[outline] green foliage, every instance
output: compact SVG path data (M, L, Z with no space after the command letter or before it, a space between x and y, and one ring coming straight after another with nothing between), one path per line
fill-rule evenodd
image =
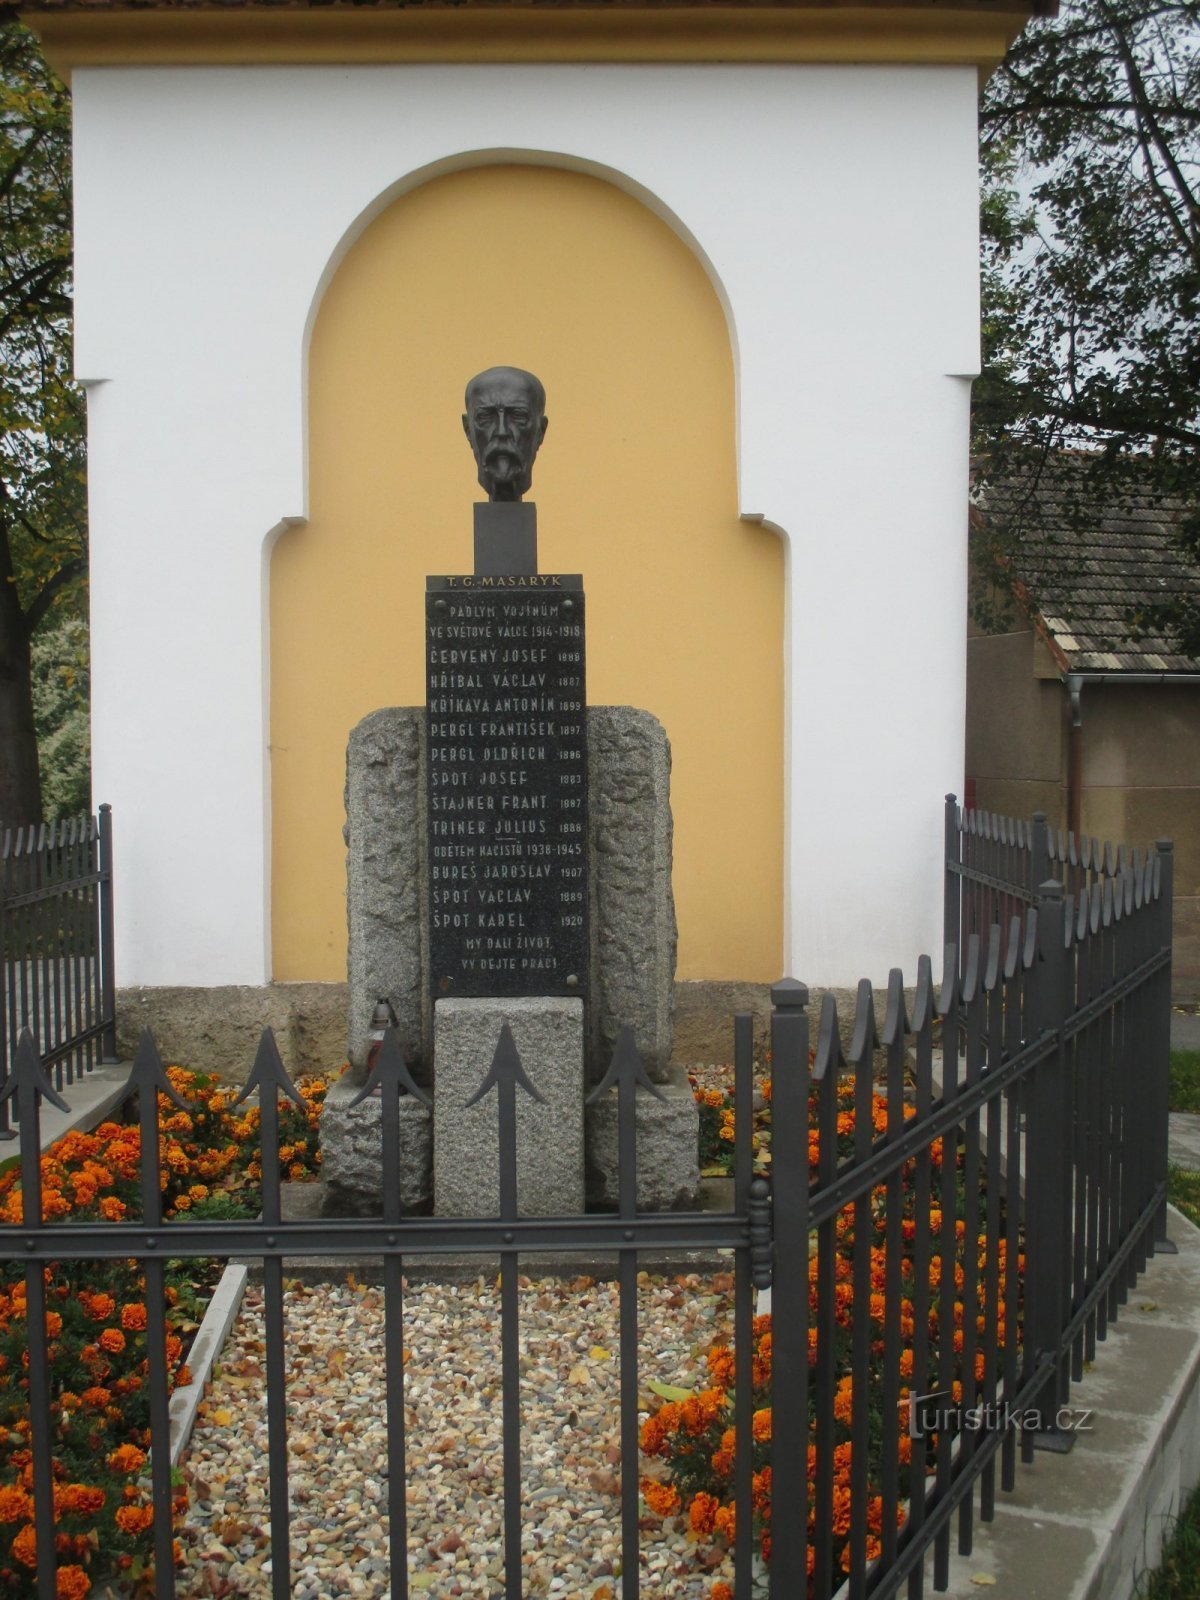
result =
M1098 497L1118 508L1137 493L1180 497L1193 508L1200 499L1200 4L1197 0L1067 0L1059 18L1035 20L1022 34L987 87L981 111L984 369L974 397L974 445L986 475L1038 470L1062 448L1089 452L1077 490L1080 519ZM1200 654L1200 594L1172 594L1134 620L1145 631L1165 630L1183 653ZM1181 539L1193 555L1200 553L1200 513L1192 512ZM994 529L992 556L1004 556L1014 530ZM1022 513L1037 520L1032 500Z
M1195 1113L1200 1112L1200 1051L1172 1050L1170 1057L1170 1110Z
M89 656L87 627L79 617L69 615L39 632L32 645L33 705L40 761L43 808L47 820L76 816L90 810Z
M0 707L0 766L20 766L23 780L5 791L10 808L36 797L36 757L28 734L31 722L27 686L30 642L47 618L83 614L86 556L84 395L72 379L70 107L67 92L48 71L35 38L17 21L0 22L0 373L0 664L3 680L17 700Z
M1172 1528L1169 1540L1163 1554L1161 1567L1136 1589L1142 1600L1195 1600L1200 1593L1200 1489L1191 1493L1185 1506Z
M1168 1171L1168 1200L1173 1205L1195 1225L1200 1228L1200 1173L1193 1172L1173 1166Z

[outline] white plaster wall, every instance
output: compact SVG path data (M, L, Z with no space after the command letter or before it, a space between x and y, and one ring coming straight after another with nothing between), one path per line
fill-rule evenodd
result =
M436 172L488 160L552 161L599 171L654 205L701 253L728 311L739 379L739 484L743 514L767 518L789 544L787 965L810 982L843 984L905 964L940 940L941 796L962 783L965 678L965 502L969 376L977 369L976 73L971 68L551 66L87 69L75 73L77 373L90 387L94 784L114 806L118 853L118 980L123 984L257 984L270 978L265 549L282 524L305 513L304 354L321 289L357 232L396 194Z

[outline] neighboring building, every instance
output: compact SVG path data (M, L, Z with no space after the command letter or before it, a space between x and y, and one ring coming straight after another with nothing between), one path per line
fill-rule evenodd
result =
M1116 844L1144 846L1162 837L1174 840L1175 990L1181 996L1200 997L1200 660L1179 653L1167 638L1145 629L1146 608L1175 593L1200 591L1200 566L1188 558L1174 534L1187 509L1181 502L1131 495L1119 509L1088 503L1087 491L1060 470L1046 474L1034 490L1017 483L988 484L972 514L978 534L999 520L1009 529L1010 564L1005 572L997 631L985 632L973 622L968 647L966 800L984 810L1025 819L1040 808L1057 827Z
M819 985L885 975L940 941L941 796L963 773L966 548L962 526L971 379L978 369L977 89L1031 11L1023 4L638 3L109 4L102 0L30 0L22 9L74 94L78 374L89 393L94 785L114 810L120 878L117 967L122 985L210 991L281 984L336 985L345 975L343 764L348 729L379 705L422 703L424 574L468 567L475 470L458 422L465 379L497 361L534 369L546 383L551 426L535 475L543 567L586 575L590 700L639 705L659 716L672 742L680 979L769 981L786 968Z

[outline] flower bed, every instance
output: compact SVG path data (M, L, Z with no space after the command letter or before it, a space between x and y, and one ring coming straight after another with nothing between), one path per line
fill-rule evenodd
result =
M133 1262L121 1261L48 1265L45 1275L51 1384L58 1595L79 1600L98 1582L122 1572L131 1590L154 1593L149 1534L152 1519L147 1468L149 1437L144 1279ZM237 1092L206 1076L171 1067L166 1075L190 1110L181 1111L161 1096L160 1180L166 1217L254 1217L261 1207L257 1108L232 1106ZM23 1596L36 1594L28 1381L25 1271L10 1263L0 1270L0 1593ZM138 1127L108 1121L91 1133L69 1132L41 1157L44 1220L117 1221L140 1216L140 1133ZM166 1270L168 1368L174 1388L190 1382L183 1346L198 1324L221 1263L171 1261ZM322 1079L300 1084L304 1107L281 1103L281 1161L289 1178L316 1175L318 1118L326 1087ZM0 1167L0 1222L19 1225L23 1216L18 1157Z
M698 1112L698 1158L701 1175L705 1177L731 1177L734 1172L735 1109L733 1091L725 1084L714 1085L702 1083L694 1071L689 1076ZM770 1112L771 1080L766 1077L760 1079L756 1092L752 1137L752 1148L756 1169L765 1169L770 1164Z
M641 1449L662 1465L641 1483L647 1507L659 1517L683 1517L694 1538L732 1545L736 1536L734 1495L735 1423L734 1356L728 1340L720 1336L706 1353L709 1386L691 1391L655 1385L661 1402L642 1426ZM991 1245L979 1227L982 1199L977 1193L968 1204L956 1172L959 1216L945 1217L936 1203L930 1207L925 1231L928 1242L930 1371L937 1372L944 1338L948 1335L954 1359L953 1398L962 1397L964 1251L970 1237L978 1254L977 1329L982 1335L987 1317L994 1318L998 1353L1003 1351L1006 1336L1003 1309L1008 1304L1006 1242L1001 1236ZM854 1395L850 1366L855 1240L853 1205L836 1219L833 1498L834 1561L848 1572ZM885 1424L877 1396L884 1342L886 1246L885 1229L886 1189L871 1191L869 1252L871 1365L867 1441L870 1492L867 1507L867 1560L880 1553L883 1506L878 1484ZM765 1561L770 1557L772 1403L771 1399L772 1332L770 1315L754 1318L752 1418L754 1539ZM915 1163L902 1170L903 1225L899 1319L903 1343L899 1364L902 1381L913 1372L915 1248L919 1222L915 1214ZM694 1087L703 1123L707 1109L709 1137L733 1148L732 1097L719 1089ZM839 1085L837 1131L839 1160L852 1153L855 1139L854 1083L848 1080ZM954 1257L953 1328L941 1329L939 1308L943 1228L947 1230L946 1251ZM816 1364L818 1257L810 1254L810 1366ZM810 1489L816 1478L816 1393L810 1384L809 1434L806 1444ZM897 1440L903 1500L908 1496L912 1441L902 1427ZM819 1154L815 1088L810 1102L809 1167L813 1182L817 1175ZM873 1134L886 1131L888 1101L878 1094L872 1096ZM940 1139L930 1146L930 1166L935 1178L942 1172L943 1148ZM940 1440L932 1434L927 1442L925 1470L935 1470ZM711 1600L733 1600L728 1584L718 1582ZM985 1353L976 1350L976 1381L985 1379ZM809 1532L814 1532L816 1508L810 1493ZM900 1400L907 1403L909 1388L901 1381ZM769 1113L770 1082L762 1095Z

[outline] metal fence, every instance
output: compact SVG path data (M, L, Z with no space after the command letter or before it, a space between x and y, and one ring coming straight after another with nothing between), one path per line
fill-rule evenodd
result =
M1027 913L949 950L940 993L928 957L919 961L911 1016L902 973L892 971L881 1035L870 983L862 982L847 1046L832 996L824 996L812 1051L806 987L787 979L773 989L770 1177L753 1169L753 1020L734 1019L735 1183L730 1212L647 1214L637 1210L636 1097L652 1093L627 1030L595 1095L618 1095L619 1203L614 1212L552 1217L520 1215L516 1099L530 1089L506 1029L475 1097L498 1097L499 1215L471 1220L403 1215L395 1169L401 1094L418 1094L390 1032L362 1092L382 1095L383 1215L377 1219L282 1220L277 1097L296 1093L266 1032L245 1094L259 1092L264 1207L258 1222L163 1221L157 1160L144 1161L140 1221L41 1224L37 1129L39 1097L51 1091L30 1038L23 1040L6 1094L18 1090L25 1223L0 1229L0 1260L23 1263L29 1319L29 1379L39 1597L55 1595L52 1473L54 1382L45 1357L43 1267L52 1260L135 1258L145 1266L157 1595L174 1596L163 1265L168 1257L229 1255L263 1260L273 1597L290 1596L284 1259L381 1257L387 1381L390 1596L409 1596L402 1268L414 1256L484 1255L500 1261L505 1600L523 1596L518 1265L540 1256L615 1259L619 1286L621 1600L639 1597L638 1258L699 1249L733 1253L736 1419L730 1495L742 1533L753 1528L752 1427L754 1289L772 1287L770 1597L827 1599L848 1579L850 1596L920 1596L926 1579L945 1587L952 1541L969 1553L976 1513L986 1520L1034 1447L1067 1448L1073 1438L1062 1407L1150 1253L1164 1245L1172 855L1167 845L1074 898L1047 880ZM131 1074L144 1152L159 1150L158 1091L170 1092L148 1033ZM735 1545L735 1597L749 1600L754 1586L751 1537Z
M59 1090L98 1062L115 1057L115 1012L113 958L112 810L105 804L98 815L4 830L0 835L0 1080L7 1076L22 1029L29 1028L39 1040L42 1056ZM0 1103L0 1127L7 1127L7 1102Z
M1055 878L1076 902L1096 884L1142 865L1147 853L1050 827L1043 812L1035 812L1031 821L1017 820L959 806L955 794L945 796L945 833L944 944L959 944L961 954L971 933L985 934L995 922L1006 928L1013 915L1022 915L1026 907L1037 902L1041 885Z

